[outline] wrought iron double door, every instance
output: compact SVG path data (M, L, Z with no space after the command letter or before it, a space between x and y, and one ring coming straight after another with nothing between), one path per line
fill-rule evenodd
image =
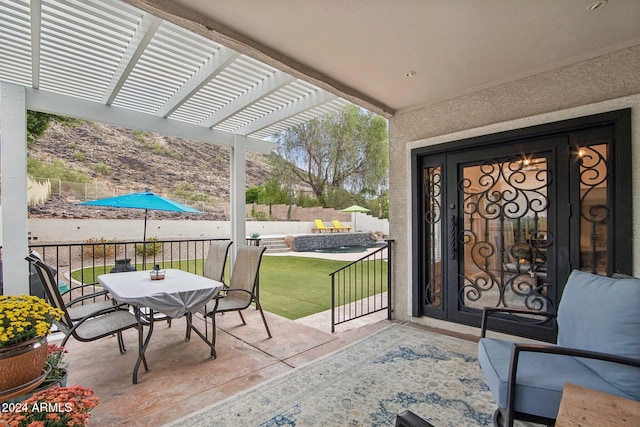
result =
M599 274L611 274L614 252L611 211L612 205L611 195L610 152L614 137L613 128L605 127L537 138L480 149L468 149L418 157L418 172L420 176L418 202L421 207L418 222L418 246L419 260L417 272L420 282L418 311L424 315L476 326L484 306L518 308L555 312L565 283L573 267ZM496 329L533 338L553 340L556 333L555 321L537 322L532 318L515 319L506 317L496 325Z

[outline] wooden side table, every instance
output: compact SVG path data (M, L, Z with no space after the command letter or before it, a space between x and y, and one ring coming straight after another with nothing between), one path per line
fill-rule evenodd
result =
M640 426L640 402L638 402L568 383L564 388L555 427L590 427L594 426L605 427L635 427Z

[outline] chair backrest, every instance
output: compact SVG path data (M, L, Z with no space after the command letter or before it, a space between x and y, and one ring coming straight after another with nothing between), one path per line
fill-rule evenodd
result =
M233 242L229 241L216 241L211 243L208 252L204 267L203 275L208 278L225 283L224 281L225 268L229 249Z
M53 269L46 264L35 255L30 255L24 258L34 266L39 277L50 304L54 307L63 311L64 313L60 321L56 322L62 329L66 328L69 329L74 325L67 311L67 309L63 299L59 291L57 283L53 274Z
M326 228L323 222L319 219L315 219L314 221L317 229L321 229Z
M233 298L245 298L250 301L252 297L251 294L255 294L255 287L258 282L259 270L263 253L267 247L247 246L242 246L237 252L229 284L229 289L242 289L251 293L238 292Z
M576 348L617 355L640 360L640 279L615 279L574 270L566 283L558 309L558 345L572 348ZM640 376L636 368L588 359L578 359L584 364L621 390L640 400Z

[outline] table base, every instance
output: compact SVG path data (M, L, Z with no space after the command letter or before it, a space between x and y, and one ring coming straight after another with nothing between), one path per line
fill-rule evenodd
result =
M145 357L145 353L152 335L155 321L154 316L155 310L148 308L142 308L148 312L144 314L140 308L134 306L135 315L139 325L139 354L133 372L133 384L138 384L138 371L142 363L146 372L150 371ZM213 360L217 357L215 349L215 341L209 341L205 335L198 329L194 326L192 320L194 314L190 313L185 314L187 322L187 332L185 337L185 341L189 342L192 330L210 347L210 356ZM143 340L143 327L145 324L149 327L146 336ZM168 317L163 315L161 319L163 320Z

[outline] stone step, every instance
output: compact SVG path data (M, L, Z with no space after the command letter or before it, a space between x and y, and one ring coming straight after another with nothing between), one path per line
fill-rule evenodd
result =
M265 253L282 253L289 252L292 250L287 246L283 247L285 248L279 248L267 247Z
M289 246L284 243L284 238L264 238L261 242L261 246L267 247L266 252L272 253L281 252L289 252L290 250Z
M267 237L266 238L262 238L260 239L264 242L273 243L280 243L284 242L284 238L282 237Z

